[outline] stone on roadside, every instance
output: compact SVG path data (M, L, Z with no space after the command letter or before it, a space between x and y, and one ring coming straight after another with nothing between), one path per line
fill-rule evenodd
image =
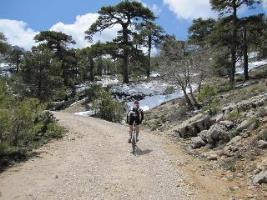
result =
M253 177L253 184L258 184L267 183L267 170L266 170L264 171L263 171Z
M255 118L252 118L244 120L241 124L240 123L236 129L238 132L241 132L246 129L247 131L251 131L255 129L257 126L257 120L253 119Z
M258 147L262 149L266 149L267 147L267 141L261 140L260 139L257 143Z
M228 120L223 120L225 121L220 121L219 124L223 125L229 129L233 128L234 124L233 122Z
M191 145L193 149L199 148L206 145L206 144L202 139L200 136L195 137L191 138L192 144L193 145Z
M227 144L227 146L232 145L237 145L237 143L239 143L241 141L242 137L240 136L236 136L232 138Z
M207 142L212 145L215 146L219 143L224 143L228 142L230 138L227 131L226 127L220 124L215 124L208 130L207 135Z

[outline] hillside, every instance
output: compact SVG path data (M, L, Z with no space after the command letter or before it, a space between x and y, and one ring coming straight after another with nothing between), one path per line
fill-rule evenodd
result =
M182 99L173 101L160 106L147 112L145 124L148 128L161 135L165 135L184 149L187 153L200 160L206 163L205 168L215 170L221 169L225 171L224 179L235 182L236 186L232 192L237 192L245 188L250 189L251 198L258 199L264 199L267 195L267 159L267 154L266 150L267 146L267 84L266 79L267 67L266 65L250 73L251 77L250 81L243 83L241 78L237 83L235 89L227 89L223 87L224 83L223 79L211 81L207 84L214 85L221 89L215 97L219 98L218 111L216 115L210 115L202 111L192 112L188 112Z

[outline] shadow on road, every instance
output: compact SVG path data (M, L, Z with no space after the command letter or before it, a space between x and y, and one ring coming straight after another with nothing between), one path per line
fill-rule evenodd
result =
M153 151L149 149L143 150L139 148L138 149L137 154L140 155L144 155L148 154L152 152Z

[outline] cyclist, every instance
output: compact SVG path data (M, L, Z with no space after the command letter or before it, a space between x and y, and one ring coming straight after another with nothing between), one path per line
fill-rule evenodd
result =
M129 137L128 143L131 143L131 140L133 128L134 121L135 122L136 134L136 139L138 143L139 139L138 141L139 131L139 126L142 122L144 118L144 114L142 109L141 109L138 101L134 101L134 105L133 106L130 110L127 115L127 122L129 125L129 133L130 139Z

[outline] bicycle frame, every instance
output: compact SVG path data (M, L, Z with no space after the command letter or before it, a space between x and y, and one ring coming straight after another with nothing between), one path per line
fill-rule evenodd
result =
M137 148L136 141L137 143L136 139L137 141L136 135L137 137L136 130L136 125L135 120L133 124L133 129L131 135L132 133L131 138L131 139L133 154L136 155L137 153Z

